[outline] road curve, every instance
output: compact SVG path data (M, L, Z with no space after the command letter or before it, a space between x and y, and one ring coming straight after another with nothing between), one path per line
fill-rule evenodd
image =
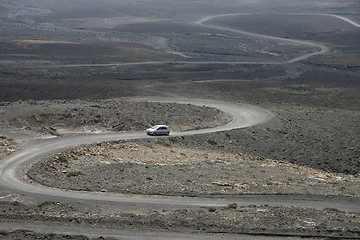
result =
M349 23L354 26L358 28L360 27L360 24L359 24L352 20L346 17L333 14L310 14L313 15L328 16L337 18Z
M11 156L0 163L0 185L19 191L59 197L82 199L121 202L134 201L140 203L159 203L159 199L151 197L139 197L112 194L66 191L64 190L49 188L33 184L23 180L18 174L18 170L24 165L31 163L52 152L58 151L67 147L104 141L123 139L131 139L150 138L143 132L111 132L100 134L82 134L73 136L61 137L43 140L39 140L34 142L23 150ZM156 101L167 102L173 102L186 104L189 103L196 105L214 107L224 112L232 117L232 121L225 125L212 128L182 132L174 132L170 134L173 136L182 136L207 133L215 132L247 127L263 123L273 118L273 114L266 110L250 105L223 102L221 101L194 99L166 99L160 98ZM177 200L179 204L194 205L198 205L205 204L193 199L189 200L175 199L163 203L174 204ZM215 204L212 200L207 204ZM136 100L150 100L142 98Z
M195 24L212 28L224 31L228 31L240 34L259 38L291 43L305 46L318 48L320 50L313 52L307 53L289 60L285 61L269 61L265 62L257 61L149 61L139 62L117 63L106 63L84 64L65 64L59 65L41 66L21 67L24 68L31 68L29 69L38 68L68 68L91 67L103 67L126 66L158 65L175 64L189 64L202 65L217 64L232 65L249 64L256 65L260 64L267 65L274 65L294 63L302 61L317 55L321 55L327 53L332 49L322 44L305 40L293 39L277 37L263 34L254 33L232 28L217 25L208 23L205 23L213 19L231 16L250 15L254 13L234 13L232 14L226 14L216 15L205 17L195 22ZM303 15L326 16L337 18L346 22L356 27L360 27L360 25L354 21L346 17L341 16L333 14L307 14L291 14L294 15Z
M206 17L197 21L196 20L196 24L205 26L209 26L216 29L228 31L244 35L265 39L274 40L278 41L285 42L306 46L319 48L320 50L315 52L304 54L298 57L288 60L284 62L267 62L264 64L274 64L289 63L293 63L301 61L309 58L314 56L324 54L330 51L330 48L324 45L304 40L293 39L277 37L245 31L232 28L228 27L219 26L214 24L207 24L205 23L213 19L231 16L252 15L247 13L243 14L234 13L236 14L224 14ZM242 62L234 62L236 65Z
M89 200L102 201L110 201L122 203L155 204L206 206L223 206L234 202L241 206L246 205L263 205L292 206L316 208L336 208L340 210L352 212L360 212L360 204L358 203L324 201L293 199L284 200L279 196L252 196L247 198L233 199L223 199L187 198L175 197L167 198L147 196L140 196L106 193L95 193L68 191L31 184L25 181L18 174L18 170L25 165L37 160L46 155L52 152L61 150L65 148L81 144L87 144L102 141L122 139L130 139L147 138L143 132L128 132L126 133L111 133L91 135L88 134L36 141L28 146L23 151L19 152L0 162L0 185L18 191L25 192L55 197L59 199L63 198ZM207 100L187 99L180 100L170 100L171 102L186 103L191 103L197 105L204 105L217 108L232 116L233 120L229 124L209 129L205 129L197 131L179 132L172 133L173 136L180 136L215 132L247 127L263 123L270 120L273 116L271 113L263 109L247 105ZM256 37L281 41L286 41L298 44L319 48L319 51L303 55L285 62L232 62L220 61L216 62L178 61L156 61L129 63L95 64L84 64L49 66L54 68L121 66L176 64L229 64L233 65L242 64L283 64L297 62L304 60L313 56L326 53L330 50L328 47L307 41L281 38L248 32L224 27L205 24L206 21L219 17L224 17L237 14L229 14L209 17L197 21L198 24L223 30L226 30ZM48 229L49 225L39 226L31 226L25 227L26 224L16 224L12 226L9 222L7 226L1 226L10 229L17 229L22 226L27 229L38 231L42 231ZM161 233L161 236L156 236L152 233L148 233L145 237L144 233L140 233L136 239L174 239L174 234L168 235ZM357 23L347 18L335 15L327 14L314 14L317 15L325 15L335 17L345 21L356 27L360 27ZM136 233L130 232L113 232L114 236L128 236L132 239ZM232 239L227 236L220 238L217 236L207 236L197 236L197 239ZM98 236L100 229L83 229L84 233L91 233L93 237ZM178 234L175 239L192 239L193 235ZM255 238L254 236L237 236L233 239L263 239L262 237ZM58 232L61 233L72 231L58 225ZM53 232L57 228L52 227L50 231ZM158 99L158 101L170 101ZM110 234L107 230L105 234ZM77 230L75 234L80 233Z
M360 212L359 204L355 204L351 202L317 201L290 199L291 198L284 199L278 196L265 195L227 199L217 198L166 197L134 195L128 195L111 193L91 192L81 192L57 189L29 183L20 176L19 172L24 166L32 163L51 153L70 147L82 144L87 144L105 141L123 139L131 139L150 138L143 132L123 132L119 133L86 134L41 140L34 142L21 151L7 158L0 163L0 185L8 189L45 196L55 197L58 199L70 199L100 201L108 201L121 203L144 204L154 204L188 206L224 206L234 202L241 206L248 205L298 206L298 207L323 208L336 208L340 210L354 212ZM183 103L191 103L196 105L214 107L228 114L233 118L231 122L225 125L213 128L183 132L175 132L170 135L174 136L181 136L208 133L228 130L247 127L263 123L272 119L274 115L270 112L255 106L211 100L189 99L156 99L156 101Z

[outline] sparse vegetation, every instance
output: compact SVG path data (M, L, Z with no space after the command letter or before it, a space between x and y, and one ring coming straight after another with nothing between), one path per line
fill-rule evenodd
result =
M58 202L50 201L46 201L38 205L39 208L45 207L49 205L56 205L57 203Z
M158 142L156 143L167 147L171 147L171 145L167 140L161 139L159 139L155 142Z
M218 144L216 140L212 139L208 139L207 142L208 144L213 145L217 145Z
M67 172L67 177L78 177L76 176L86 175L81 171L73 171L68 173Z
M5 236L10 234L10 232L2 230L0 230L0 235L1 235Z
M173 143L176 143L180 140L176 137L169 137L168 140Z
M64 163L68 163L69 161L68 157L63 155L60 155L57 159L59 162Z

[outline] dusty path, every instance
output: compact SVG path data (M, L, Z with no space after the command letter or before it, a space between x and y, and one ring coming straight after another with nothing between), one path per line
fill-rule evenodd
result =
M292 206L317 209L332 208L352 212L360 212L360 205L351 201L341 200L306 199L294 196L259 195L222 198L201 198L167 197L116 194L100 192L94 193L63 190L34 185L24 180L18 171L25 165L38 160L49 153L59 151L66 147L108 140L123 139L148 138L144 132L126 132L124 133L113 133L69 136L37 141L30 144L22 151L1 162L0 167L0 185L12 192L23 194L28 194L40 199L53 199L57 201L74 202L82 201L99 206L108 202L125 206L151 207L156 206L172 206L187 207L191 206L208 207L223 207L235 202L239 206L255 205L260 206L268 205L273 206ZM90 237L107 236L122 239L134 238L139 239L202 239L256 239L260 240L265 239L289 239L285 237L273 235L269 236L226 235L199 234L169 233L115 230L111 229L106 230L98 228L75 227L60 225L44 225L14 222L2 224L0 228L9 231L19 229L26 229L42 233L83 234ZM188 103L203 106L215 107L230 115L233 119L229 124L209 129L205 129L197 131L179 132L170 134L176 136L206 133L246 127L263 123L271 119L273 114L263 109L254 106L210 100L188 99L158 99L148 99L148 100L168 102Z
M18 191L61 198L116 202L123 203L152 204L199 206L223 206L235 202L239 205L245 205L252 204L261 205L265 204L277 206L295 206L317 208L336 208L340 210L354 212L360 211L360 204L316 201L290 199L286 200L273 196L256 196L245 199L225 199L183 198L173 197L169 198L144 196L136 195L138 196L107 193L99 193L79 192L48 188L43 186L34 185L24 180L18 173L22 166L37 160L46 155L52 152L59 151L67 147L103 141L122 139L136 139L149 137L143 132L126 132L122 133L87 134L36 141L22 151L8 158L0 164L0 185ZM168 101L182 103L190 103L198 105L204 105L217 108L232 116L233 120L226 125L208 129L196 130L184 132L175 132L170 135L175 136L180 136L207 133L247 127L263 123L269 120L273 117L272 113L260 108L248 105L243 105L210 100L188 99L156 99L159 101Z
M285 38L277 37L261 34L249 32L232 28L220 26L212 24L205 23L213 19L231 16L239 16L244 14L224 14L222 15L217 15L203 18L197 21L196 20L196 24L205 26L209 26L216 29L228 31L240 34L258 38L273 40L281 42L287 42L299 45L303 45L311 47L315 47L320 49L320 51L305 54L295 58L289 60L285 62L263 62L263 64L274 64L289 63L293 63L301 61L309 58L314 56L324 54L330 51L330 48L324 45L317 43L302 40ZM240 64L243 62L236 62L233 64ZM261 62L257 62L258 64Z
M329 16L337 18L345 21L349 23L354 26L359 28L360 26L360 24L359 24L352 20L346 17L333 14L315 14L318 15Z
M8 158L0 164L0 185L20 191L53 196L80 199L86 199L110 201L122 202L131 201L135 201L140 203L155 202L159 202L159 199L140 197L136 200L134 198L130 200L128 196L100 194L79 193L67 191L56 190L34 185L22 180L17 174L18 168L27 163L38 159L43 156L55 151L58 151L64 148L77 145L95 143L97 142L121 139L134 139L147 138L144 132L121 132L123 133L111 132L113 133L95 134L86 134L42 140L36 141L22 151ZM184 103L190 103L201 106L215 107L228 114L232 117L232 121L226 125L208 129L195 130L184 132L173 132L170 136L181 136L198 134L215 132L247 127L263 123L273 118L273 114L263 109L248 105L243 105L210 100L188 99L157 99L158 101ZM187 205L189 204L196 205L203 204L195 200L191 200L179 199L179 204ZM173 204L174 201L164 200L163 204ZM214 204L211 200L208 204Z
M235 202L240 206L252 204L258 205L294 206L316 208L334 208L345 211L356 212L360 212L360 205L355 203L339 202L330 201L328 202L312 200L282 199L278 196L253 196L249 198L241 199L210 199L188 198L165 198L155 197L122 195L106 193L86 193L57 190L40 186L32 185L24 181L17 174L18 168L27 163L36 160L50 152L57 151L70 146L108 140L121 139L126 139L145 138L144 132L133 132L131 133L113 133L97 135L83 135L45 140L32 143L27 149L12 156L4 161L0 165L0 185L15 191L28 192L38 195L52 196L58 199L66 198L71 199L77 199L101 201L111 201L120 203L151 204L206 206L223 206ZM223 103L218 104L214 101L200 102L191 102L194 104L205 105L219 108L223 111L231 114L235 118L230 124L211 129L196 131L191 131L184 133L172 133L173 136L188 135L220 131L256 125L271 119L272 114L266 111L246 105L231 104ZM219 27L223 30L227 30L244 34L249 34L253 36L282 41L291 41L310 46L320 48L320 51L315 52L303 55L285 62L202 62L180 61L175 62L165 61L160 61L129 63L60 65L51 67L80 67L142 65L183 64L283 64L301 61L316 55L325 53L330 50L325 46L305 41L278 38L254 33L249 33L234 29L230 29ZM217 26L205 25L206 21L214 18L228 15L217 15L197 21L201 24L211 27L218 28ZM360 25L351 20L340 16L332 15L357 27ZM194 236L178 236L178 239L188 239ZM154 237L154 239L167 239L166 235ZM255 239L254 238L245 236L243 239ZM186 100L177 100L183 104ZM236 236L236 239L242 239L241 236ZM213 239L211 238L199 238L197 239ZM60 229L59 232L64 232L64 229ZM15 225L18 227L26 225ZM149 236L143 239L149 239ZM227 237L223 239L232 239ZM130 236L134 236L132 232ZM78 231L75 233L82 233Z
M97 206L111 202L120 206L137 206L141 207L168 206L188 207L192 206L205 207L223 207L235 202L239 206L255 205L260 206L291 206L320 209L331 208L351 212L360 212L360 204L345 200L304 199L300 196L255 195L251 196L242 196L222 198L196 198L129 195L99 192L95 193L70 191L51 188L31 184L22 179L18 172L24 165L38 160L51 152L59 151L66 147L107 140L144 138L149 137L143 132L129 132L127 133L113 133L70 136L38 141L31 144L24 150L4 160L0 165L0 185L12 192L31 195L36 198L43 199L53 199L57 201L72 202L83 201ZM134 238L139 239L204 239L256 239L260 240L265 239L290 239L286 237L274 235L269 236L227 235L176 233L129 231L122 230L79 227L61 225L45 225L30 223L9 222L1 225L0 229L5 229L9 231L19 229L25 229L43 233L82 234L90 237L107 236L122 239ZM172 133L171 135L183 135L198 134L246 127L266 122L273 117L272 113L253 106L209 100L187 99L147 99L156 101L186 103L215 107L231 115L233 119L229 124L214 128L197 131L181 132ZM299 239L292 237L291 239Z

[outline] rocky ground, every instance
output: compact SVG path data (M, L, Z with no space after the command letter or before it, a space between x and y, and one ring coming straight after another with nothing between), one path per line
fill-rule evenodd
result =
M119 99L108 99L110 100L88 101L75 100L71 101L62 100L60 101L27 101L19 103L0 103L0 109L2 114L0 116L3 126L26 130L31 130L38 132L48 133L56 136L60 136L64 133L75 132L124 131L143 131L152 126L158 124L167 124L175 131L182 131L212 127L227 123L231 120L227 115L216 109L207 107L200 107L189 104L160 103L139 101L127 101Z
M2 211L0 218L6 217L10 221L17 221L25 219L32 222L47 221L54 223L65 223L69 226L84 226L91 225L95 226L114 227L118 229L148 229L159 231L199 232L214 233L242 233L268 235L278 235L280 231L283 236L315 236L354 239L359 238L359 214L342 212L335 209L316 210L312 209L293 207L277 207L263 206L259 207L251 206L241 207L233 204L223 207L208 207L157 209L129 209L121 211L115 209L107 210L88 209L85 214L80 207L59 202L47 201L34 205L15 203L1 203ZM15 232L9 237L16 237ZM7 233L0 233L6 237Z
M3 159L7 156L16 151L18 147L16 141L15 141L4 136L0 136L0 159Z
M31 166L27 174L29 180L48 186L74 190L174 196L199 196L203 197L224 196L237 196L247 194L300 194L304 196L336 196L359 197L359 176L317 169L283 160L265 158L256 154L250 155L236 150L238 145L245 146L258 142L259 146L269 139L294 139L298 143L298 133L307 134L300 123L304 119L297 114L289 115L290 110L281 110L286 117L292 116L290 121L277 117L265 126L256 126L248 129L191 137L164 137L145 140L106 142L88 146L80 146L48 157ZM193 231L261 234L270 235L281 233L289 236L298 235L337 237L345 236L351 238L359 237L358 223L360 217L355 213L347 213L334 209L319 210L285 207L240 207L232 204L225 208L198 208L128 209L100 208L84 207L76 204L52 201L29 203L18 198L19 202L8 201L9 197L4 195L2 219L17 221L26 217L32 222L40 221L67 222L74 224L90 225L94 224L111 227L121 222L123 228L164 230L164 223L167 231ZM34 113L38 116L57 116L51 120L58 120L59 114L75 109L82 114L83 119L93 119L93 107L98 112L98 105L107 106L125 106L129 103L113 99L94 102L78 101L35 101L3 104L9 111L3 111L3 124L17 128L26 126L28 132L43 131L44 118L28 117L27 112ZM203 126L207 115L214 120L212 124L224 124L224 115L213 109L180 104L163 104L168 109L185 109L192 114L185 115L184 122L191 118L196 126ZM126 119L143 114L149 106L158 106L150 102L129 102L137 106L128 112ZM2 138L3 155L11 154L17 143L10 139ZM81 121L65 121L68 125L62 125L63 134L73 131L74 126L82 127ZM100 123L117 112L102 109ZM32 236L36 233L23 232L4 233L9 238L19 235ZM59 130L57 121L48 126ZM103 130L112 130L112 123L103 127ZM237 131L250 137L235 137ZM269 149L269 143L259 150ZM98 130L98 125L90 125ZM318 136L314 128L309 128ZM173 124L182 122L177 119ZM144 127L139 123L139 129ZM279 154L281 150L273 152ZM314 116L320 117L323 113Z
M60 153L53 157L35 164L27 173L32 180L47 186L82 191L113 192L152 195L208 197L214 195L268 194L290 194L294 193L303 194L338 195L359 196L360 178L350 175L330 173L295 164L246 155L241 153L233 154L216 151L198 150L192 148L176 146L176 142L181 141L182 137L171 137L144 141L140 143L128 142L102 143L94 146L76 148L64 153ZM215 145L213 141L209 139L204 145Z
M20 239L25 240L31 240L35 239L42 240L50 239L55 240L61 240L65 239L72 240L89 240L90 238L89 238L85 236L78 235L80 236L73 236L66 234L56 234L52 233L46 234L37 233L33 231L23 230L18 230L10 232L5 231L1 231L0 234L1 239L6 240ZM106 238L101 237L97 238L93 238L90 239L106 240L113 240L113 238L108 237Z
M276 115L273 120L259 126L218 133L181 137L165 137L127 142L121 141L78 147L46 157L30 167L25 176L27 180L53 187L86 191L173 196L232 197L251 195L299 196L303 198L314 198L319 201L331 199L358 202L359 194L360 151L359 146L359 107L360 99L358 29L339 20L323 16L301 16L264 14L255 16L247 15L221 19L214 19L213 23L281 37L297 38L319 42L332 48L329 53L311 58L299 63L279 65L248 64L236 65L212 64L207 65L179 64L64 68L49 68L45 66L62 64L132 62L136 61L219 60L267 61L287 59L314 49L303 46L295 46L271 40L252 38L193 24L203 16L234 12L300 12L314 13L325 12L345 15L355 21L359 21L357 0L336 1L329 0L326 5L313 1L288 2L280 0L259 4L252 1L227 1L229 5L209 1L200 7L199 1L167 1L157 0L147 7L146 0L114 2L105 10L103 2L86 0L86 5L79 1L75 5L59 4L55 1L25 1L18 0L1 2L0 87L0 160L22 147L31 138L45 138L87 132L143 130L153 124L163 122L178 130L206 128L226 123L230 119L215 109L186 105L132 101L123 101L122 97L181 96L215 99L256 105L268 109ZM305 236L344 239L356 239L360 238L358 213L348 213L330 208L321 210L295 207L247 206L229 205L225 207L168 207L158 206L140 207L105 204L99 206L89 202L38 198L0 188L0 221L66 224L73 226L106 226L111 228L187 232L210 232L243 233L282 236ZM45 235L24 231L7 232L1 231L0 239L87 239L83 236Z

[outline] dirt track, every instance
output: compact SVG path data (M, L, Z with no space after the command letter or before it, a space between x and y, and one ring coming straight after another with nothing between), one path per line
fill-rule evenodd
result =
M107 121L104 115L113 117L111 111L102 111L98 120L91 106L95 99L111 99L120 97L177 95L253 104L271 110L276 117L267 124L246 129L200 135L137 141L120 149L103 144L89 149L84 148L71 153L71 149L62 153L67 162L61 162L59 156L49 158L30 169L31 178L55 186L92 190L174 195L193 195L259 193L287 193L284 197L307 198L323 201L358 203L359 155L359 64L358 31L348 19L357 21L359 14L357 0L341 2L329 0L326 6L316 1L291 2L278 0L257 5L252 1L228 1L229 5L210 2L200 6L200 2L165 1L157 0L148 6L145 1L122 1L123 5L108 2L112 6L105 9L102 2L92 0L86 4L56 6L56 1L27 2L25 8L18 6L20 0L1 4L1 31L3 35L0 47L0 98L3 106L17 106L25 112L12 126L20 130L14 132L2 120L1 156L8 155L30 137L44 138L70 134L79 131L105 131L111 129L116 121ZM236 233L301 235L358 238L359 214L345 213L335 209L316 210L311 209L263 206L259 207L230 205L224 208L164 208L157 206L141 208L105 204L96 209L88 202L57 202L56 198L38 198L1 188L2 220L50 221L56 223L71 223L74 229L79 225L94 226L98 224L109 227L160 230L165 226L170 231L210 232L216 230ZM202 17L239 12L253 12L254 10L268 14L226 17L212 20L214 24L282 38L310 40L332 48L330 52L301 62L284 65L172 64L158 65L110 65L117 62L164 61L168 63L186 61L272 61L282 59L292 59L315 49L280 43L275 39L261 40L245 35L192 24ZM226 118L211 110L190 108L182 121L168 120L179 123L179 128L197 128L226 122ZM136 111L129 111L124 115L129 116L118 129L132 129L134 120L138 123L135 128L142 128L152 121L141 116L144 106L137 105ZM85 115L77 114L77 121L73 122L74 108L57 116L50 99L67 104L78 104L77 111L84 109ZM17 67L67 64L90 64L88 68L37 69ZM154 148L160 148L175 164L162 165L165 161L151 154ZM110 171L124 179L105 182L100 181ZM134 152L151 155L146 164L133 156ZM346 15L346 20L315 13ZM33 112L36 107L49 104L44 112ZM52 181L43 171L48 168L51 176L62 181ZM298 14L296 16L284 14L273 16L280 11ZM6 109L0 111L1 117L12 113ZM56 124L44 124L48 119L57 120ZM226 174L234 169L239 169L234 176ZM90 178L99 181L87 186ZM191 171L203 176L195 179ZM171 188L164 187L163 182L168 182ZM118 113L124 112L126 108L119 108ZM309 13L305 19L300 13ZM318 24L308 25L315 19ZM89 121L84 126L78 122ZM230 216L239 221L229 221ZM172 109L173 114L177 115L177 109ZM271 27L261 28L264 23ZM100 105L108 106L103 100ZM21 100L26 102L12 103Z

